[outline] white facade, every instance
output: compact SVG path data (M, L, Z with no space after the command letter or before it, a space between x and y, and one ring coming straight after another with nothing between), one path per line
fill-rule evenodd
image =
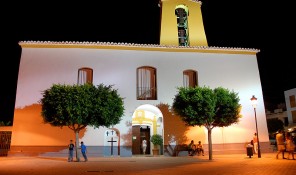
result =
M101 84L112 85L124 99L125 112L121 122L113 127L120 132L121 141L119 146L131 146L131 126L127 126L127 123L132 123L132 117L136 109L144 105L156 106L161 103L172 105L173 99L177 92L177 87L183 86L183 70L192 69L198 71L198 85L213 88L221 86L237 92L242 106L240 123L224 128L214 128L212 135L214 144L235 144L249 142L256 130L255 125L254 110L249 99L254 95L258 98L258 104L256 110L260 142L269 142L261 85L256 55L256 50L204 48L192 48L148 46L136 46L104 44L100 43L84 44L79 43L69 44L42 42L44 43L21 42L22 53L19 71L16 100L12 141L11 146L56 146L67 145L69 139L73 139L75 133L66 128L62 129L43 124L39 102L42 97L42 91L49 88L54 84L77 84L78 69L82 67L88 67L93 69L93 85ZM157 69L157 100L137 100L136 93L136 69L142 66L150 66ZM80 135L80 139L92 146L104 146L104 132L109 128L101 128L97 129L89 127ZM203 129L197 133L194 127L187 134L188 138L203 138L202 142L207 145L207 130ZM158 132L164 136L168 135L165 124ZM163 115L158 111L153 114L159 118Z
M245 143L251 140L256 129L255 116L257 116L258 134L262 147L269 142L260 78L256 56L258 49L208 47L201 11L201 2L196 0L160 0L161 16L160 45L125 44L92 42L20 42L22 53L19 70L11 147L15 151L22 151L28 148L40 149L40 152L46 152L54 147L64 147L74 136L74 132L66 128L60 129L43 123L41 115L41 106L39 102L42 97L42 92L55 84L68 84L72 85L78 83L78 70L82 68L89 68L93 70L92 84L96 85L103 84L113 86L124 100L124 115L120 123L110 128L96 128L88 127L79 133L79 139L84 141L86 145L93 147L94 154L101 155L112 155L113 151L108 146L118 148L114 153L123 156L127 156L140 153L140 139L147 139L153 134L161 134L164 139L164 144L161 148L163 154L173 155L167 148L168 143L180 144L187 143L191 140L201 141L205 146L208 142L207 131L204 127L187 127L167 109L163 108L163 104L172 105L173 99L177 93L177 88L183 86L183 72L189 70L195 73L189 78L197 78L197 86L206 86L212 88L223 87L238 93L242 107L241 113L242 117L238 123L224 128L213 128L212 133L213 150L221 151L228 150L245 152ZM153 73L153 88L157 93L152 100L142 99L137 101L137 69L146 65ZM259 101L256 110L252 107L250 99L254 94ZM148 142L148 154L153 145ZM170 142L173 137L175 142Z

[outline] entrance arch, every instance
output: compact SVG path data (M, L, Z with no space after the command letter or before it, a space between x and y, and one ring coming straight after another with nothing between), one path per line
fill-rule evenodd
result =
M132 118L132 153L133 155L138 154L143 154L141 147L142 140L145 139L147 140L147 149L146 154L151 154L152 152L152 144L150 140L151 135L156 134L163 136L163 116L161 111L156 106L148 104L146 104L138 107L134 112ZM163 149L163 145L161 145L161 153Z

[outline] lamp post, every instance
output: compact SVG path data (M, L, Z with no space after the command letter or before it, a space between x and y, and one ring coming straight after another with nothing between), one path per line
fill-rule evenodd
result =
M257 137L258 147L258 158L261 158L261 153L260 149L259 136L257 124L256 110L257 102L257 98L253 95L251 99L250 98L251 102L251 103L254 109L255 118L256 128Z

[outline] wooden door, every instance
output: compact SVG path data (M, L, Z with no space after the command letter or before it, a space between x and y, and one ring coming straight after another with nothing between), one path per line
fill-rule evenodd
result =
M133 156L135 154L141 154L141 142L140 131L140 127L138 124L137 126L133 126L132 129L132 152Z

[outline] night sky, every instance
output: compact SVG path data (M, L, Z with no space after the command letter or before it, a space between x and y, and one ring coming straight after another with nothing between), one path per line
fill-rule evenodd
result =
M17 2L17 7L13 5L8 7L2 27L2 52L6 56L2 58L2 89L0 95L0 121L12 121L14 107L19 61L21 53L21 49L18 45L18 41L84 41L115 42L149 44L159 44L160 14L160 9L158 6L158 0L129 0L116 2L117 0L102 3L98 1L88 3L84 2L66 4L48 3L28 4L27 2L23 4ZM296 31L292 24L293 19L290 10L283 10L293 5L288 2L275 3L265 0L251 2L253 1L221 0L202 0L202 11L205 29L209 46L251 48L259 49L261 51L257 55L265 105L266 109L273 109L280 103L284 103L284 91L291 89L296 87L296 80L295 65L290 63L294 57L292 53L292 43L289 47L288 41L295 35L292 31Z

